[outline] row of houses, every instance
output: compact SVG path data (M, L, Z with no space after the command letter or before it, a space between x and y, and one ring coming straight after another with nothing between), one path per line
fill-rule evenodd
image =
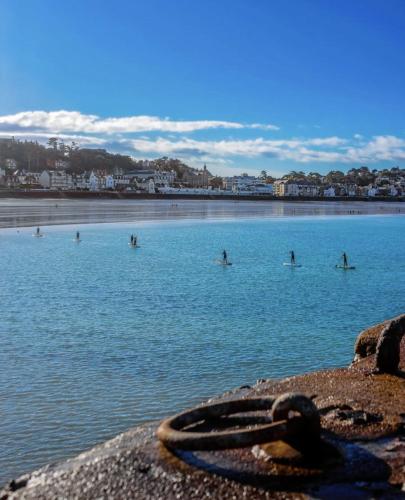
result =
M365 186L359 186L353 183L323 184L319 185L304 179L300 180L282 179L269 183L258 177L243 174L240 176L227 177L223 179L222 189L224 193L242 195L272 195L278 197L351 197L400 196L405 195L405 179L392 183L384 182L380 183L377 178L376 183Z
M11 188L32 188L52 190L86 190L93 191L112 190L156 193L210 194L235 195L267 195L279 197L350 197L405 196L405 178L391 179L378 176L374 183L366 186L359 186L351 182L330 184L323 182L316 184L306 179L297 180L291 179L282 179L271 182L266 179L246 174L219 179L221 184L210 185L213 178L205 166L200 170L185 170L179 180L175 171L165 171L148 169L123 172L115 169L113 175L100 171L94 171L81 174L72 174L62 169L47 169L39 173L27 172L23 170L11 170L9 164L7 169L0 167L0 186Z
M57 191L58 190L87 190L91 191L112 190L135 190L146 191L150 193L155 193L157 188L166 187L173 185L177 175L174 171L170 172L147 170L138 170L131 172L116 174L107 174L103 172L87 172L83 174L73 174L69 173L64 170L44 170L40 173L28 172L21 170L16 170L10 173L6 173L6 170L0 168L0 185L10 188L22 187L31 188L39 188Z
M178 179L175 170L166 170L156 169L154 162L142 161L144 168L124 172L120 167L114 167L113 172L109 174L102 171L95 171L76 175L67 173L69 166L69 161L57 160L50 165L46 165L41 172L26 172L22 169L18 169L16 160L9 158L0 162L0 184L15 187L22 185L36 184L39 180L42 186L51 189L73 189L78 188L109 189L113 183L115 187L136 187L140 185L149 185L149 181L153 181L155 187L182 186L192 188L208 188L211 175L206 166L201 169L184 168Z
M355 184L341 184L323 185L319 186L308 181L278 180L273 183L275 196L292 197L302 196L303 197L344 197L342 196L354 197L358 196L363 197L388 196L402 196L405 192L405 183L399 182L395 184L376 185L372 184L365 186L359 186Z

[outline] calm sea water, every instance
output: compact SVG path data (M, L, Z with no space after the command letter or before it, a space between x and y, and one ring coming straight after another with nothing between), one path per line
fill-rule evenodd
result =
M228 389L263 378L285 376L316 369L346 365L352 360L354 339L360 329L405 311L405 216L379 216L373 217L292 218L242 221L146 223L133 226L124 224L43 228L45 238L32 238L32 229L0 231L0 406L0 482L46 463L73 455L136 424L169 415ZM333 267L344 249L357 270L344 272ZM291 269L282 265L292 248L303 268ZM225 247L234 265L226 268L213 262ZM127 245L130 232L137 232L141 248L134 250ZM78 245L72 241L75 230L80 229L83 241Z

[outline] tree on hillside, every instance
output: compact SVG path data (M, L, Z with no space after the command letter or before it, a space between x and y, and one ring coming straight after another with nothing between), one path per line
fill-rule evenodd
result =
M47 143L50 149L54 149L52 150L57 151L58 147L58 138L56 137L53 137L49 138Z
M337 171L330 171L325 177L325 181L328 183L332 184L341 183L345 182L346 178L344 173L336 170Z
M317 185L320 185L322 182L322 175L316 172L309 172L307 176L307 179L313 183Z
M58 145L60 153L61 153L63 157L64 157L67 151L67 146L65 145L63 140L61 140Z
M306 177L305 172L292 170L287 174L282 177L283 180L296 181L296 182L305 181L306 179Z
M79 149L79 147L75 141L73 141L72 140L71 145L67 145L66 148L69 159L71 155Z
M352 183L358 185L362 186L366 186L374 183L376 177L376 173L370 171L367 166L363 166L357 169L355 168L350 169L347 173L347 180Z

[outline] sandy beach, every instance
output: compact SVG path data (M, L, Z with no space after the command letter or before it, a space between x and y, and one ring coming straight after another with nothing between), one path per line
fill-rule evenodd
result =
M294 216L372 215L379 214L384 215L405 213L405 205L400 202L360 202L284 201L183 200L81 200L69 199L65 200L45 199L41 200L5 198L0 200L0 228L25 227L49 225L100 223L187 219L208 219L289 217Z

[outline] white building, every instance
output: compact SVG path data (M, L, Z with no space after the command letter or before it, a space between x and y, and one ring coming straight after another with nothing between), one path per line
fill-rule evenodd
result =
M114 179L112 175L107 175L105 178L105 189L113 189L115 188L115 184Z
M336 195L336 194L335 190L333 186L331 186L324 190L323 196L324 195L326 197L335 197Z
M156 189L163 194L171 194L194 195L207 195L211 196L220 195L231 195L234 194L230 191L224 191L216 189L212 189L211 187L207 188L177 187L160 187Z
M53 190L66 190L73 189L74 185L73 186L72 176L64 171L60 171L44 170L39 176L38 181L41 186L48 189Z
M298 196L315 197L319 195L319 187L309 182L304 180L300 181L288 180L278 180L274 182L274 191L276 196L287 197L296 197Z
M125 177L131 180L134 179L140 183L144 183L150 179L152 179L155 185L159 186L164 187L172 186L176 178L176 171L144 170L135 170L126 174Z
M135 171L126 172L125 177L131 181L132 179L136 179L138 181L142 182L154 177L155 171L153 170L133 170Z
M39 178L39 182L42 187L50 189L52 184L52 172L50 171L44 171L40 174Z
M11 173L14 179L14 183L17 185L20 184L24 184L26 175L26 171L23 169L17 169Z
M40 173L30 172L29 172L21 176L19 176L19 181L20 185L24 186L29 186L41 184L39 182Z
M262 183L258 183L249 187L249 191L253 194L273 195L273 184Z
M273 186L270 184L265 184L262 179L260 179L254 176L250 176L247 174L243 174L239 176L228 177L223 180L223 188L227 191L231 191L235 194L250 193L254 193L273 194Z
M274 192L276 196L284 197L285 196L298 196L299 194L298 186L297 184L290 181L284 180L276 180L274 183Z
M173 185L175 181L176 177L176 172L174 171L155 171L153 177L153 178L155 185L168 187Z
M147 186L147 190L149 194L155 194L155 183L153 179L149 179Z
M88 182L88 189L91 191L99 191L101 188L102 190L102 181L100 177L99 177L92 171L89 177Z
M254 185L258 180L255 176L243 175L239 176L234 176L232 179L232 183L231 190L236 193L241 191L245 191L249 190L249 187Z
M129 187L131 181L130 178L123 174L115 174L113 177L114 183L114 187L118 189L121 189Z

